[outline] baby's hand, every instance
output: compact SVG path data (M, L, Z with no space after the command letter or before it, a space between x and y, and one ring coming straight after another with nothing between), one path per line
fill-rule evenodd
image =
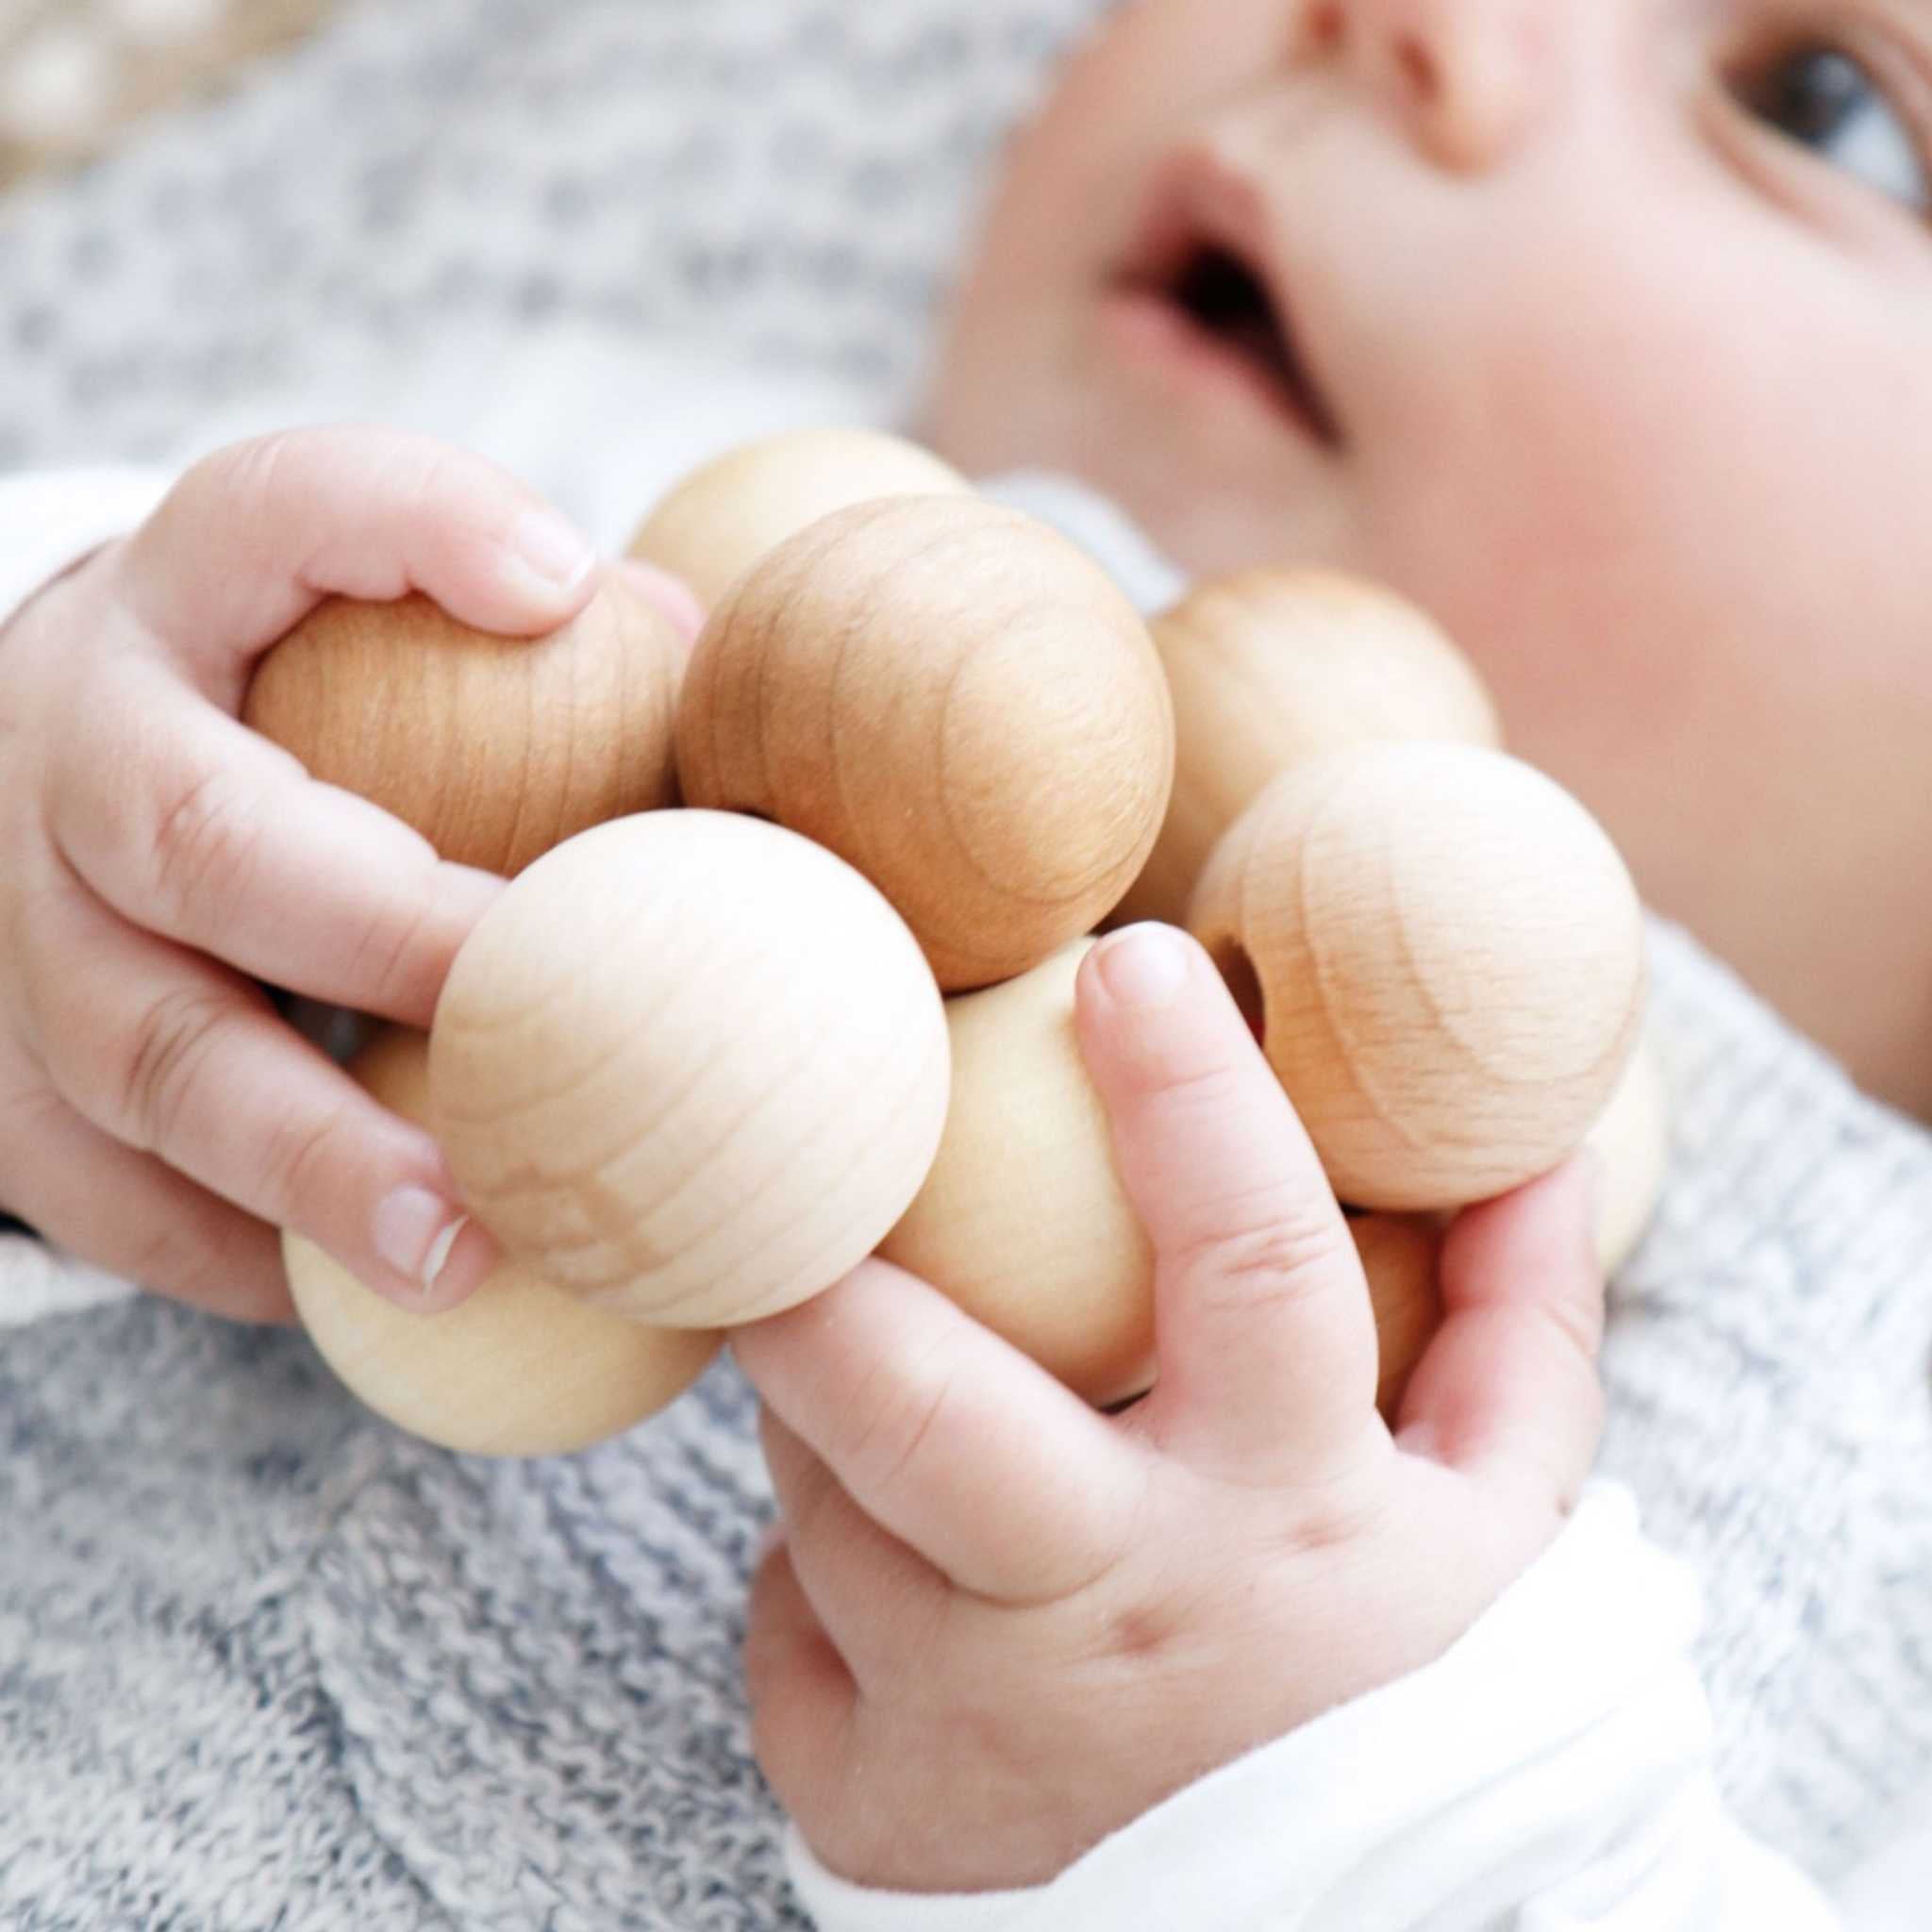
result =
M1103 1417L917 1279L874 1260L818 1299L739 1333L733 1347L766 1400L765 1441L785 1523L755 1582L747 1656L758 1751L772 1783L823 1862L853 1882L909 1890L984 1890L1042 1883L1104 1837L1211 1769L1440 1656L1553 1539L1591 1463L1601 1418L1594 1362L1603 1306L1583 1163L1458 1218L1442 1254L1445 1324L1410 1381L1394 1440L1375 1412L1375 1331L1355 1248L1304 1132L1203 951L1176 932L1141 926L1102 941L1083 966L1078 1014L1085 1054L1110 1111L1121 1173L1158 1253L1158 1385L1122 1416Z
M386 1112L279 1018L257 981L424 1027L455 952L502 882L439 859L424 839L369 803L308 778L298 761L236 722L254 661L328 592L387 600L417 588L479 628L537 636L574 617L595 587L592 552L557 515L483 460L423 440L371 428L292 432L225 450L191 470L145 525L45 589L0 632L0 1202L72 1252L142 1283L232 1316L274 1319L289 1312L275 1228L293 1226L396 1297L426 1307L459 1300L492 1262L481 1229L462 1227L446 1165L427 1134Z

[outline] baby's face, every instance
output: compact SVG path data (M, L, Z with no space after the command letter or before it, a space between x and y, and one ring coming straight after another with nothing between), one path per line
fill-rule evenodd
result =
M1117 14L1076 59L1043 115L1019 138L960 297L932 405L934 441L974 471L1048 463L1091 478L1200 573L1267 559L1321 561L1387 580L1435 612L1490 680L1513 748L1575 789L1620 841L1651 903L1690 924L1889 1098L1932 1107L1932 29L1929 0L1142 0Z

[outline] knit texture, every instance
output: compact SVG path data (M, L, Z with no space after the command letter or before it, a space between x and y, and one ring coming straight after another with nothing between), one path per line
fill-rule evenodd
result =
M1674 1106L1672 1175L1650 1237L1613 1288L1604 1365L1609 1411L1601 1464L1638 1493L1652 1538L1692 1561L1706 1584L1710 1619L1696 1654L1715 1711L1721 1781L1750 1829L1829 1882L1879 1842L1913 1784L1932 1777L1932 1144L1924 1128L1874 1103L1674 929L1653 933L1653 1016Z
M766 1503L747 1394L727 1363L658 1422L589 1456L524 1466L463 1460L414 1444L359 1412L297 1336L242 1334L152 1301L53 1315L0 1339L0 1923L30 1932L129 1927L764 1927L795 1924L778 1871L775 1813L750 1763L738 1657L744 1577ZM831 376L888 416L916 394L935 297L974 204L986 154L1099 0L894 0L890 8L764 0L400 0L358 13L216 110L158 126L129 153L0 212L0 465L162 455L270 391L364 394L458 328L514 340L568 325L615 347L702 338L710 355ZM1932 1769L1932 1141L1864 1098L1678 933L1655 930L1656 1019L1678 1108L1675 1161L1657 1227L1619 1285L1606 1361L1613 1400L1604 1466L1635 1486L1656 1536L1700 1569L1712 1612L1703 1644L1727 1792L1747 1824L1828 1879L1879 1837L1904 1790ZM0 1310L25 1315L105 1288L27 1240L0 1236ZM1104 555L1117 542L1101 516L1078 531Z
M215 414L251 397L432 351L453 331L518 334L569 321L624 342L701 338L719 357L840 374L883 397L910 394L923 363L930 314L1000 136L1036 95L1058 53L1107 0L394 0L362 8L213 109L161 123L123 154L0 208L0 469L63 461L166 456Z

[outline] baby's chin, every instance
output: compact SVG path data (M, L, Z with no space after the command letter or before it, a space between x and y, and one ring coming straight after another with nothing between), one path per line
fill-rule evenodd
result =
M1110 500L1174 562L1192 575L1217 575L1264 562L1317 563L1348 568L1353 548L1341 475L1288 441L1258 408L1251 417L1224 406L1208 419L1151 395L1115 371L994 368L985 356L947 357L941 361L915 430L941 458L974 478L1031 469L1070 475Z
M1007 402L986 408L944 392L936 393L918 431L937 454L970 476L983 478L1024 470L1069 475L1113 502L1166 557L1191 575L1216 575L1265 561L1335 562L1340 529L1312 502L1291 502L1279 478L1245 476L1224 453L1165 433L1150 437L1141 425L1097 408L1045 396L1030 410Z

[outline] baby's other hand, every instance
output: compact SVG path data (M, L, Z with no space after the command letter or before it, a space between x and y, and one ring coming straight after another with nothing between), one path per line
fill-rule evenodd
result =
M446 1165L427 1134L390 1114L280 1019L258 982L425 1027L453 955L502 881L441 860L424 839L372 805L308 777L297 760L237 722L254 662L327 593L388 600L418 589L473 625L515 636L539 636L574 617L596 586L591 547L553 512L481 458L410 435L343 426L286 433L225 449L191 469L145 525L46 587L0 631L0 1202L73 1253L154 1288L231 1316L275 1320L290 1313L275 1229L295 1227L384 1291L421 1307L460 1300L495 1258L482 1230L462 1224Z
M1110 1112L1121 1174L1157 1249L1158 1382L1124 1414L1104 1417L913 1276L874 1260L820 1298L737 1334L733 1348L766 1401L765 1440L784 1524L755 1581L747 1652L757 1748L771 1782L823 1863L855 1883L916 1891L999 1890L1043 1882L1111 1832L1212 1769L1441 1656L1554 1538L1591 1462L1601 1419L1595 1363L1603 1307L1583 1163L1459 1216L1442 1253L1445 1322L1409 1383L1394 1438L1377 1414L1375 1330L1357 1252L1305 1133L1204 952L1172 929L1140 926L1103 940L1085 963L1078 991L1082 1047Z

